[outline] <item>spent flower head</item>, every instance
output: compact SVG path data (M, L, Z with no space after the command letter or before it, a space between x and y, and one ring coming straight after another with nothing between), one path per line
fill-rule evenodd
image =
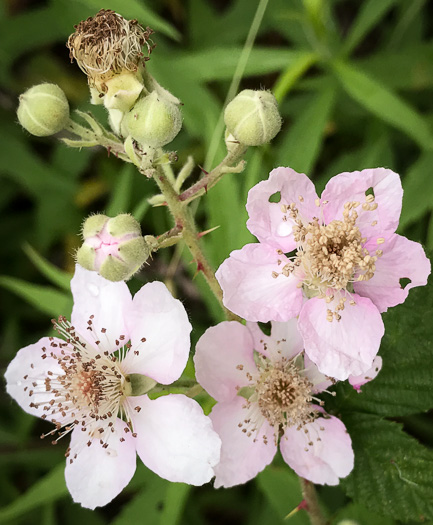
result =
M140 65L149 59L149 55L154 47L150 37L153 32L148 26L145 30L136 20L127 20L120 15L111 10L101 9L95 16L91 17L75 26L75 31L68 39L67 46L70 51L70 59L75 60L84 73L88 76L89 85L97 87L99 91L103 93L107 91L106 81L119 74L127 72L137 72ZM147 48L147 56L142 51L143 47Z
M74 500L91 509L107 504L128 484L135 471L137 453L148 468L170 481L201 485L213 477L213 467L219 460L220 441L198 403L183 395L171 394L151 400L147 394L157 383L170 384L181 376L189 355L191 326L182 303L172 297L163 283L155 282L145 284L133 299L125 283L113 283L78 266L70 285L75 300L70 323L64 316L53 322L60 337L46 337L20 350L6 371L7 391L26 412L52 422L56 426L42 437L50 436L55 445L64 435L71 434L71 442L66 454L66 483Z
M381 312L404 301L412 287L426 284L431 267L421 245L395 233L400 216L403 193L399 175L388 169L380 168L340 174L330 180L319 199L309 178L289 168L277 168L271 172L269 179L258 184L249 191L247 206L249 217L247 227L259 240L260 244L249 244L231 254L218 270L216 275L223 290L225 306L249 321L283 321L299 316L299 328L304 341L305 352L324 374L343 380L351 376L361 376L371 368L384 332ZM403 277L411 281L403 288L400 283Z
M228 487L242 483L251 479L271 462L277 450L278 442L284 459L297 474L315 483L335 485L352 470L354 458L350 438L342 422L338 419L325 413L322 407L323 402L316 396L332 384L302 352L303 342L296 325L296 319L284 323L272 323L271 336L266 336L255 322L244 326L236 322L224 322L207 330L197 343L195 359L197 381L218 401L210 415L214 428L222 439L221 460L215 469L216 476L215 487Z

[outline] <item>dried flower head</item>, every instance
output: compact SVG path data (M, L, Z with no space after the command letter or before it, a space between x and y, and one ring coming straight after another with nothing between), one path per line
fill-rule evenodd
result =
M78 65L87 76L90 85L99 87L102 92L107 91L103 83L117 74L127 71L134 72L138 70L139 65L150 58L143 53L142 49L145 45L149 56L154 46L150 36L154 31L148 27L145 29L135 20L128 21L118 14L111 10L101 9L95 16L79 23L75 28L75 32L68 38L67 47L69 48L71 61L76 60Z

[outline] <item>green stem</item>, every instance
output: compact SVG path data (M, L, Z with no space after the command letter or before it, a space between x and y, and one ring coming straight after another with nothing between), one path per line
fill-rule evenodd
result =
M225 173L236 171L238 168L230 168L236 163L241 160L247 149L247 147L238 143L226 156L221 163L208 173L196 183L179 195L179 200L185 203L188 203L204 194L205 193L218 182ZM243 170L243 164L241 164L239 171Z
M213 269L205 256L200 245L197 231L194 220L190 211L185 203L180 201L179 196L165 174L162 168L159 165L155 171L154 179L165 198L168 206L174 218L175 223L175 227L180 228L182 232L182 237L185 242L197 265L197 270L202 272L211 290L224 310L227 319L232 320L238 320L238 317L224 307L222 301L222 291L216 278Z
M303 497L307 505L307 511L309 515L311 525L326 525L326 520L322 513L314 484L308 481L303 478L299 478L300 480Z

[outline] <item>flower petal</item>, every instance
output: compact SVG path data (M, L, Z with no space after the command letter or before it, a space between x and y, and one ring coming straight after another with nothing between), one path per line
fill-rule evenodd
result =
M134 430L137 434L137 452L145 465L161 477L173 482L181 482L193 485L201 485L209 481L214 475L213 467L219 462L221 442L218 436L213 430L211 420L205 415L197 402L183 395L170 394L151 401L147 396L140 396L128 399ZM135 406L140 407L140 412L134 411Z
M125 343L118 339L122 334L127 341L129 337L124 319L128 314L132 304L132 299L127 285L123 282L112 282L105 279L95 272L86 270L77 264L75 274L71 281L71 288L74 300L74 305L71 317L71 323L84 338L91 342L97 340L102 343L98 346L105 351L113 352ZM92 324L93 330L89 330L88 321L93 314Z
M297 319L293 318L285 322L279 322L273 321L270 336L265 335L257 323L249 322L246 325L254 337L254 349L267 357L274 363L279 362L282 357L290 360L302 352L304 345L302 337L297 326Z
M247 222L247 226L251 233L257 237L259 241L281 250L286 253L296 248L296 244L293 238L292 229L294 221L282 211L281 206L295 203L301 216L308 222L316 215L318 209L315 204L317 197L313 183L305 174L300 174L290 168L280 167L271 171L268 180L260 182L249 191L246 207L250 217ZM278 202L269 202L269 198L279 191L282 199ZM303 199L301 203L300 196Z
M46 392L45 379L49 377L48 372L54 376L63 375L64 373L57 360L51 356L51 353L58 354L60 347L57 345L66 344L61 339L44 337L37 342L21 349L9 365L6 371L5 376L7 384L6 387L7 392L11 395L24 411L30 414L40 417L45 414L48 420L53 420L49 416L48 412L43 410L43 406L45 406L55 397L52 391ZM61 420L57 416L55 420Z
M341 297L347 297L345 309L339 312L342 320L329 322L327 318L327 309L334 310L338 303L337 295L330 304L317 297L309 300L304 304L299 317L299 328L304 340L305 352L323 374L337 379L344 380L350 375L360 375L370 368L379 348L381 339L384 333L384 328L380 313L370 300L355 294L350 295L340 292ZM348 304L351 300L355 301L355 305Z
M298 475L316 484L338 485L340 478L346 477L352 470L354 465L354 455L350 437L343 423L335 417L326 415L326 418L320 417L313 422L305 425L299 430L294 426L287 428L280 442L280 450L285 461Z
M427 278L431 271L431 265L425 254L421 244L409 240L399 235L395 234L379 246L375 243L367 243L365 247L373 257L378 248L382 250L384 254L375 262L376 269L373 277L369 281L354 282L354 291L363 296L369 297L381 312L385 312L388 308L404 302L411 287L427 285ZM399 281L403 278L408 278L411 282L402 288Z
M240 429L238 424L246 419L248 411L245 407L245 399L237 397L230 401L223 403L216 403L210 415L214 428L220 436L222 441L221 456L220 462L215 468L216 477L215 482L215 488L232 486L244 483L255 477L261 471L273 461L277 448L274 442L274 430L265 420L256 439L254 435L249 436ZM263 439L263 435L267 435L267 445Z
M361 205L356 210L358 217L356 224L365 238L375 240L381 237L386 238L397 230L401 209L403 192L399 175L388 169L382 168L360 170L359 171L342 173L332 178L326 186L321 199L329 202L323 208L325 223L329 224L334 219L342 220L344 205L347 202L359 201ZM368 211L361 208L365 201L366 192L369 188L373 188L377 209Z
M359 376L349 376L348 381L359 394L361 391L361 387L365 384L373 380L377 376L380 371L382 367L382 358L377 355L373 361L372 367L363 374Z
M247 244L240 250L233 251L217 270L216 275L223 291L223 301L226 307L238 315L250 321L286 321L298 315L302 304L302 291L297 287L298 281L292 274L288 277L281 275L273 278L273 272L280 273L287 259L284 255L279 255L275 249L261 244ZM280 266L277 261L281 261Z
M253 355L253 339L248 329L239 323L226 321L208 329L198 341L194 358L195 368L197 380L210 395L219 401L227 401L237 396L238 388L250 384L246 374L255 375L257 371Z
M304 359L305 375L308 379L313 385L312 391L314 394L322 392L329 387L333 385L333 381L326 376L320 372L316 365L310 359L307 354L304 354Z
M92 510L96 507L106 505L126 487L134 474L136 467L136 458L135 441L130 432L126 434L123 430L126 424L118 418L115 425L115 431L110 437L109 447L104 449L96 438L91 439L77 427L73 430L71 439L70 454L66 464L65 475L66 483L74 501ZM121 436L126 441L120 442ZM87 441L92 442L89 447Z
M127 328L131 338L132 347L122 362L122 370L126 373L144 374L163 384L169 384L179 378L187 363L190 347L190 333L192 328L183 304L178 300L174 298L163 283L155 281L144 285L134 297L132 307L126 320ZM138 356L135 352L139 352Z

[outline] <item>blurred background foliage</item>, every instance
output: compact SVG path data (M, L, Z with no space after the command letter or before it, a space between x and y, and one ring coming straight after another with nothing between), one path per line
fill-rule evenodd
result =
M4 0L0 5L0 242L1 342L0 365L3 371L18 349L47 334L49 317L71 313L69 286L82 220L92 212L131 212L142 222L144 234L159 234L172 227L165 208L151 208L146 200L157 192L153 184L102 150L71 150L56 140L31 137L17 125L15 114L18 94L32 85L45 81L58 83L66 93L73 108L92 111L105 123L104 110L90 106L86 79L75 64L71 64L64 44L74 25L102 8L110 8L153 28L157 45L147 66L156 79L183 101L184 128L171 147L178 152L177 170L191 154L204 170L215 165L224 155L222 133L215 133L227 93L259 2L250 0ZM244 174L228 175L202 199L195 215L201 228L221 227L204 239L208 255L215 267L233 250L254 239L245 228L247 191L274 167L284 165L309 174L320 192L331 176L340 172L379 166L389 167L402 175L405 194L399 232L433 249L433 3L425 0L270 0L243 75L240 88L271 88L279 101L285 124L273 144L249 150ZM433 518L433 421L427 410L433 406L431 321L433 294L430 289L411 292L411 301L397 313L386 314L387 334L380 354L389 358L381 376L359 397L344 386L328 409L344 415L358 455L356 472L338 488L323 487L318 491L331 524L348 517L370 525L424 522ZM63 480L65 442L54 447L38 437L49 425L27 415L2 393L0 410L0 523L55 525L81 522L90 525L143 523L147 525L278 524L302 500L296 478L279 458L252 483L233 489L193 488L163 481L140 465L130 486L108 507L91 512L72 503ZM194 323L194 342L208 326L221 320L221 312L201 280L182 246L160 252L130 284L133 290L148 280L163 279L184 302ZM303 510L288 521L295 525L309 523ZM192 178L201 176L197 167Z

